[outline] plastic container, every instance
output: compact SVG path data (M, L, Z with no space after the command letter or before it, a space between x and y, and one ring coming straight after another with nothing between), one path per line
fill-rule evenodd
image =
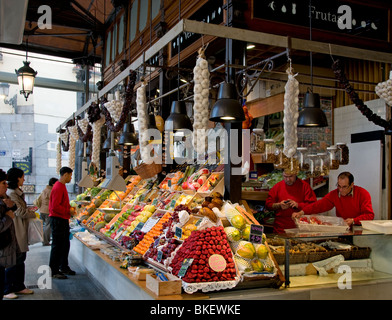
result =
M305 231L306 232L324 232L339 233L343 233L349 229L349 226L345 222L343 218L339 217L318 215L304 215L295 220L297 227L301 232Z
M339 151L339 164L342 165L347 165L349 162L349 150L346 144L344 143L337 143L336 145Z
M275 143L273 139L264 139L265 146L265 150L263 158L263 162L268 163L275 163L276 161L275 151L276 147Z
M329 169L332 170L337 170L339 167L339 151L337 147L336 146L332 146L327 148L328 159L329 163Z
M265 137L263 129L254 129L251 135L251 152L257 153L261 153L265 152L265 146L264 137Z

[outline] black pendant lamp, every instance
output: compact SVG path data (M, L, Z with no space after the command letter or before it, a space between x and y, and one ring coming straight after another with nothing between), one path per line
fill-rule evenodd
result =
M308 89L308 91L305 96L304 101L303 108L299 111L298 122L297 127L324 127L328 126L327 119L325 113L321 110L320 105L320 98L319 94L315 93Z
M211 111L210 118L209 120L215 122L241 122L245 121L245 115L243 109L240 104L236 97L237 96L236 91L234 84L225 82L220 84L218 94L218 98Z
M127 145L129 146L138 145L139 143L137 136L135 132L134 126L131 122L131 118L130 121L129 121L124 124L123 131L119 139L118 144L121 145Z
M177 131L186 130L184 129L192 130L192 124L190 119L187 115L186 110L186 105L184 101L173 101L171 107L171 111L169 117L166 119L165 124L165 131L173 131L173 132Z
M303 106L299 113L297 127L324 127L328 126L327 118L324 112L320 108L320 98L319 94L313 93L313 64L312 53L310 50L310 71L311 85L311 89L308 88L308 90L305 96ZM312 15L311 9L312 7L311 0L309 0L309 20L310 40L312 40Z
M107 135L106 141L105 139L103 146L102 147L102 149L105 151L109 151L111 147L111 130L108 130Z

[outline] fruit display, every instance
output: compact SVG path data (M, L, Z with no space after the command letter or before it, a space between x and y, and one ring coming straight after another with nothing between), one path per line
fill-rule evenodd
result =
M212 173L207 180L198 190L198 192L205 193L209 193L213 191L218 184L222 179L223 177L223 173L218 172L216 173Z
M226 235L222 226L217 227L213 227L202 230L196 230L186 239L175 255L170 266L174 275L178 276L182 266L184 259L193 259L193 261L182 278L182 280L188 283L203 282L235 281L237 277L237 273L232 252L228 243ZM211 257L217 255L223 257L225 266L222 270L218 271L213 269Z
M244 209L232 206L228 206L225 210L227 218L231 225L224 228L224 231L227 235L228 240L232 249L236 263L241 274L245 275L248 277L256 276L261 273L264 276L272 276L276 275L276 268L274 263L269 254L269 250L266 243L266 237L264 233L261 238L261 243L254 243L250 241L251 228L251 224L247 223L251 220L245 218L239 211Z
M182 188L184 190L194 190L198 191L199 188L206 182L208 177L210 174L210 170L209 170L205 168L201 168L196 172L189 176L189 178L183 183Z
M178 276L185 259L194 259L187 268L185 273L181 275L184 290L189 294L199 290L207 291L233 288L240 280L240 274L263 274L276 275L276 269L270 257L268 246L264 245L265 238L261 244L252 243L250 239L250 230L251 219L241 212L242 208L225 201L218 185L223 179L223 172L212 172L207 168L182 167L178 170L168 174L159 185L157 179L140 179L139 175L127 179L127 191L119 193L107 190L100 190L83 209L82 224L100 238L121 249L130 257L141 257L147 264ZM226 216L231 226L223 227L221 218ZM107 208L118 209L112 212Z
M143 238L133 250L138 253L144 255L149 248L150 246L162 232L166 227L166 223L167 223L171 215L172 214L168 211L162 215L159 220Z

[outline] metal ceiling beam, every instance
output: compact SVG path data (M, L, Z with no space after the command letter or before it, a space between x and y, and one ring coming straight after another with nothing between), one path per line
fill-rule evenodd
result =
M35 83L34 87L39 87L44 88L61 90L77 92L85 92L85 85L82 83L62 80L39 77L35 77ZM18 84L16 74L12 73L4 72L0 72L0 82L12 84ZM95 85L91 84L89 88L90 92L97 92Z
M183 32L187 32L213 36L215 37L232 39L277 47L286 48L310 52L314 52L364 60L391 63L392 59L392 54L388 53L350 47L307 40L298 39L289 37L276 35L255 31L206 23L187 19L182 19L161 38L134 61L108 84L103 89L98 92L98 97L100 98L110 91L129 75L130 70L135 70L142 65ZM97 99L90 99L88 102L76 111L75 116L84 112ZM72 115L58 127L57 132L75 115Z

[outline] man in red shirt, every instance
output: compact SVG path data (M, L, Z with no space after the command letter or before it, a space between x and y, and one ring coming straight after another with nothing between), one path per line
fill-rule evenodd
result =
M285 229L295 228L296 226L292 218L292 213L301 210L307 205L316 201L317 199L314 192L308 183L298 178L295 172L289 172L285 171L283 174L283 180L274 185L269 192L266 202L266 208L275 211L274 232L279 233L283 233Z
M54 184L50 195L49 204L49 215L52 234L52 242L49 265L51 269L53 278L60 279L65 279L67 278L66 274L73 275L76 273L68 267L68 257L70 246L69 218L74 214L73 208L70 206L68 193L65 184L71 182L73 170L68 167L62 167L60 170L60 179Z
M299 212L293 213L293 219L297 218L304 214L315 214L325 212L331 210L334 206L336 209L336 216L342 217L349 226L353 224L360 225L361 220L374 220L374 214L372 206L371 197L368 191L361 187L354 185L354 176L349 172L343 172L338 175L337 189L330 192L324 197L318 201L308 206Z

